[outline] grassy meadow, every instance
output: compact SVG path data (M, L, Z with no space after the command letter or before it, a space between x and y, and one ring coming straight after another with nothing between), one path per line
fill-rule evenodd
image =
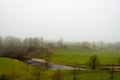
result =
M120 59L120 50L82 50L78 48L69 48L67 49L56 49L52 52L54 53L52 57L53 64L54 63L56 63L68 65L72 65L76 64L81 65L86 65L86 64L89 60L90 57L94 55L97 55L99 59L101 65L108 65L112 64L116 65L120 65L119 61Z
M26 78L30 78L32 76L30 74L32 73L31 69L32 71L32 67L23 63L19 62L19 61L8 58L2 58L1 56L0 61L0 73L2 78L2 75L11 76L16 80L26 80L24 79L29 80Z
M39 72L40 73L39 77L40 77L40 80L41 80L41 79L44 80L51 80L51 76L53 75L54 71L45 70L40 68L29 65L13 59L0 57L0 80L39 80L37 79L38 77ZM41 78L45 78L43 79Z
M37 74L39 70L40 69L36 69L35 67L28 65L27 65L16 60L11 59L7 58L2 58L1 56L0 60L0 80L38 80L38 76ZM58 80L58 78L60 78L59 80L74 80L74 78L73 73L75 73L71 70L55 71L57 70L40 70L39 80ZM87 71L79 71L79 69L76 73L76 80L111 80L110 77L110 72L108 71L93 70ZM115 77L114 80L120 80L120 76L119 78L120 72L115 72L114 77ZM5 79L1 79L2 77L5 77ZM3 75L4 73L4 76ZM8 77L10 78L7 78Z
M29 65L25 63L23 63L15 59L6 58L0 57L0 80L59 80L74 80L74 70L49 70L38 68L34 66ZM89 60L90 57L94 55L97 55L100 61L100 64L104 66L111 64L119 65L120 54L120 50L86 50L81 49L77 48L59 48L52 51L53 53L51 57L50 57L51 62L58 64L74 66L87 67L86 64ZM113 80L109 78L111 77L110 71L104 70L88 70L84 71L80 70L77 70L76 73L76 80ZM115 71L114 74L114 80L120 80L120 76L119 78L120 73L119 71Z

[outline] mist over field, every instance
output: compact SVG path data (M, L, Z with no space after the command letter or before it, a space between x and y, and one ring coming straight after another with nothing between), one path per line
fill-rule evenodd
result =
M0 80L120 80L120 0L0 0Z
M27 37L42 37L49 40L57 40L62 37L65 41L100 41L111 42L120 41L120 37L119 39L120 33L120 25L119 20L120 22L120 9L119 11L120 5L119 6L120 2L119 0L59 0L61 1L55 0L7 0L0 0L0 36L12 36L24 38Z

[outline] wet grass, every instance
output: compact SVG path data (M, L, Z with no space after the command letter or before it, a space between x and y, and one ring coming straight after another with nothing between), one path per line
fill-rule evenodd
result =
M120 58L120 50L83 50L76 48L73 48L69 49L57 49L53 51L54 55L52 57L52 61L55 63L63 64L68 65L74 65L74 63L78 64L79 65L86 65L86 64L91 56L96 55L99 57L101 65L107 65L112 64L119 65L120 63L118 62Z
M0 58L0 75L4 74L8 76L6 77L12 78L8 80L36 80L38 76L35 75L39 72L38 71L40 70L40 74L41 72L40 76L39 74L40 80L58 80L59 77L61 77L61 80L73 80L74 78L73 73L75 73L71 70L67 70L59 71L59 74L58 71L52 70L47 70L39 69L38 68L28 65L25 64L15 60L7 58ZM76 80L110 80L110 72L108 71L93 70L87 71L79 71L79 69L76 73ZM120 80L120 72L115 72L114 75L114 80Z

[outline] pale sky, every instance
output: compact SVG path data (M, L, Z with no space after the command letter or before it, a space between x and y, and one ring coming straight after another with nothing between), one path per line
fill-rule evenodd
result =
M111 42L116 41L120 41L120 0L0 0L0 36L13 36L22 38L29 37L42 37L46 39L53 40L57 40L62 37L64 40L69 41L106 41Z

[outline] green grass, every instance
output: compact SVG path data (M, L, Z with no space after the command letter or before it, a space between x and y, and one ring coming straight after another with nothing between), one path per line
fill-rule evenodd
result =
M36 78L38 77L36 76L39 71L41 72L42 79L43 77L44 79L42 80L50 80L46 78L48 78L52 79L50 78L53 74L53 72L51 71L46 70L35 67L21 62L13 59L0 57L0 77L1 79L1 75L7 75L5 76L10 78L10 80L38 80ZM4 79L7 80L9 79Z
M79 71L77 72L77 78L78 80L112 80L110 79L110 72L109 71L100 71L99 69L98 71ZM120 80L119 74L120 75L120 72L116 72L114 73L114 80ZM73 75L71 75L71 78L73 78ZM72 79L71 80L72 80Z
M12 59L6 58L2 58L1 56L0 61L0 75L4 73L4 74L9 75L13 75L14 77L15 78L10 80L36 80L34 75L33 74L33 70L34 72L39 70L38 68L33 67L29 65L27 65L18 61ZM77 80L111 80L109 79L110 77L110 73L109 71L105 71L95 70L96 71L90 70L92 71L77 71ZM57 72L53 70L54 71L50 70L40 70L42 73L43 74L39 77L42 78L39 80L58 80L56 76L58 75L53 75ZM73 80L73 71L69 70L63 70L65 71L60 71L60 76L62 79L63 80ZM120 80L120 72L115 72L114 76L115 76L114 80Z
M76 48L72 48L70 49L57 49L53 51L54 55L53 53L52 60L55 64L56 63L68 65L73 65L74 63L82 65L85 65L88 61L91 56L96 55L99 57L101 65L105 65L112 64L112 63L116 65L120 64L118 62L118 61L120 57L120 50L83 50Z
M16 60L11 59L7 58L0 58L0 74L6 74L10 76L10 75L14 76L18 76L14 79L17 80L22 80L25 79L23 80L27 79L26 80L31 77L30 73L31 74L32 67L28 65L23 63ZM28 77L25 77L26 76Z

